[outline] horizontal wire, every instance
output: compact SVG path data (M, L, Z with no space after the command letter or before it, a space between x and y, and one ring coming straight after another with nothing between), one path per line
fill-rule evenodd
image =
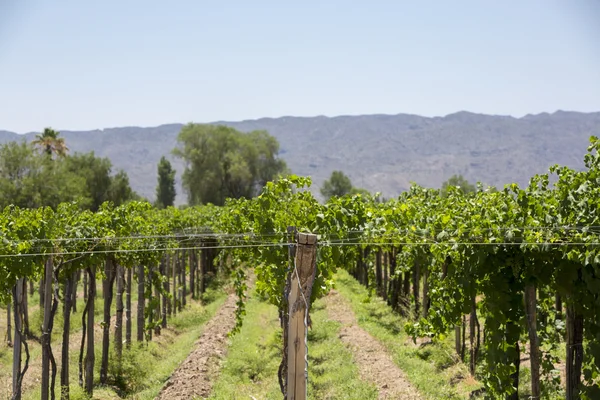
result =
M224 241L243 240L248 241L252 239L246 239L247 236L254 237L251 235L238 235L222 236L215 234L210 235L189 237L185 236L146 236L124 237L109 237L87 238L70 238L48 239L37 239L15 240L6 240L2 243L13 245L23 243L39 243L43 242L48 243L60 243L70 241L84 243L97 243L101 242L116 243L128 241L129 243L134 242L138 242L151 240L158 243L176 242L180 243L193 241L199 238L217 239ZM272 235L272 238L284 238L283 234L276 237ZM257 238L261 238L259 235ZM269 238L267 236L263 238Z
M552 226L502 226L486 228L481 227L473 228L467 228L461 229L462 231L479 230L485 231L492 230L538 230L542 229L553 230L559 230L563 229L568 230L597 229L600 229L600 226L596 226L594 225L590 226L584 225L579 226L563 225L556 225ZM427 228L421 228L436 231L454 230L459 228L452 227L447 228L437 228L433 229ZM359 233L368 232L371 230L366 230L352 230L346 231L353 233ZM396 229L400 231L409 230L409 228L400 229Z
M110 254L121 254L147 252L164 252L180 250L195 250L218 249L226 249L272 247L281 247L288 246L293 243L272 243L270 244L256 244L227 246L206 246L186 247L164 248L129 249L94 250L81 251L61 252L34 253L14 254L0 254L0 258L31 257L56 256L75 255Z
M124 236L114 236L92 237L70 237L48 238L35 238L23 240L29 242L51 242L74 241L106 241L134 240L157 239L175 239L180 238L185 239L189 238L234 237L240 237L254 235L254 233L249 232L247 233L238 233L234 234L216 233L190 234L180 234L158 235L146 235Z
M143 235L121 236L85 237L36 238L21 240L16 240L8 241L17 243L24 242L53 242L76 241L113 241L136 240L159 239L164 239L168 240L172 239L189 240L195 238L233 238L250 236L251 237L283 237L287 234L285 232L277 233L257 233L253 232L235 233L205 232L207 233L195 233L193 234L179 233L164 235ZM461 232L468 232L473 230L486 231L519 230L549 230L553 231L560 230L569 230L600 229L600 226L530 226L526 227L510 226L505 227L483 228L472 228L460 229ZM417 228L437 232L457 230L459 228L439 229ZM396 232L404 232L417 235L412 229L408 228L396 229ZM349 230L341 232L348 233L360 233L373 232L370 230ZM392 236L395 232L387 232L381 236ZM340 237L340 234L329 234L330 237Z
M87 250L81 251L55 252L47 252L16 254L0 254L0 258L11 258L76 255L75 256L99 254L120 254L150 252L165 252L181 250L231 249L254 248L265 248L284 247L294 244L285 242L275 243L271 242L270 243L227 245L180 247L132 249ZM587 243L579 242L575 243L571 242L503 242L499 243L475 242L425 242L421 243L407 242L383 242L333 243L325 241L316 244L320 247L366 246L454 246L458 245L469 246L546 246L558 247L579 246L600 246L600 242L591 242Z
M441 245L451 246L455 245L478 246L512 246L535 245L544 246L542 245L555 246L600 246L600 242L523 242L432 242L424 242L420 243L410 242L374 242L346 243L340 242L342 243L319 243L319 245L336 246L356 246L360 245L367 246L371 245L376 246L388 245L411 246L432 246L436 245L443 246Z

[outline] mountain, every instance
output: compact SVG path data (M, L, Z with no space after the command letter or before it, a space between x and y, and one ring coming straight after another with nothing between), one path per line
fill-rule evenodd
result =
M600 134L600 113L557 112L525 116L521 118L476 114L462 111L442 117L424 117L406 114L382 115L295 117L266 118L236 122L214 122L231 126L242 131L265 129L279 140L282 156L294 174L313 176L313 190L318 194L318 188L333 170L341 170L350 176L354 185L373 191L380 191L387 197L395 196L409 187L411 181L428 187L438 187L453 174L461 174L471 182L479 181L500 187L511 182L526 184L533 174L544 173L551 164L567 165L573 168L582 168L589 136ZM170 156L170 152L176 145L176 137L183 124L169 124L150 128L126 127L89 131L61 131L71 151L85 152L93 150L97 155L110 158L115 168L121 168L128 172L133 189L142 195L153 200L156 183L156 167L161 156L166 155L172 160L179 179L184 167L182 162ZM22 135L0 130L0 143L11 140L32 139L35 133ZM178 180L178 203L186 202Z

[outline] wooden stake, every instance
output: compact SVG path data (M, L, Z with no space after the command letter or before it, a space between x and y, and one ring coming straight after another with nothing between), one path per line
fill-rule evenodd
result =
M534 284L530 284L525 287L525 305L529 338L530 346L530 362L531 384L531 397L534 399L541 399L540 367L540 362L539 345L537 331L537 320L536 311L537 305L536 292L536 288Z
M42 347L42 364L41 387L41 400L47 400L50 398L50 377L51 333L50 325L51 323L52 288L54 267L52 258L50 255L45 263L44 282L44 309L41 341Z
M297 238L297 246L295 258L295 265L290 272L290 290L288 298L289 312L289 322L287 336L288 349L287 358L287 386L286 400L305 400L307 396L307 389L306 385L307 379L306 363L307 347L306 348L308 317L312 288L316 273L316 251L317 235L298 233Z
M7 333L6 337L7 341L7 346L10 347L12 346L12 329L11 316L11 312L12 304L9 302L7 305Z
M19 400L21 399L21 380L20 380L22 357L22 338L20 333L22 333L22 327L21 312L23 293L23 278L20 278L17 282L14 290L13 301L13 314L15 325L15 331L13 347L13 395L12 399Z

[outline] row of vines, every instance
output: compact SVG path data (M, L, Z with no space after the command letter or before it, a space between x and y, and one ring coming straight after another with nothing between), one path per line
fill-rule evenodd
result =
M132 291L137 280L137 343L149 340L167 326L168 320L185 306L187 297L199 298L217 272L217 241L212 233L196 228L206 225L203 218L210 218L211 207L204 208L204 213L187 213L174 209L159 211L144 203L131 203L115 208L107 203L97 212L80 211L75 204L62 204L56 209L23 209L8 207L0 215L1 241L0 245L1 301L7 305L8 327L7 339L13 347L13 399L21 399L22 381L29 367L28 340L38 340L42 347L41 398L56 398L57 363L52 350L55 317L61 302L63 317L61 352L60 391L61 398L69 398L69 350L71 318L76 313L78 285L82 285L84 305L81 313L82 337L79 347L79 383L89 395L93 394L95 365L95 298L100 295L103 301L102 335L99 384L108 384L109 362L116 363L116 371L120 370L123 346L132 346ZM40 305L44 312L40 338L31 333L27 300L34 294L34 285L38 285ZM102 282L100 291L96 288L98 280ZM110 352L111 334L114 351ZM111 311L113 305L116 309L116 316Z
M538 399L561 393L568 399L600 399L600 171L599 140L592 136L582 171L554 165L548 173L532 177L528 186L508 185L501 191L481 188L474 194L465 195L459 188L452 188L442 196L441 191L414 186L398 198L383 202L375 198L352 196L332 199L322 206L303 187L311 183L305 178L291 178L268 184L256 200L231 200L228 204L228 226L237 232L253 231L264 243L260 248L234 250L240 261L256 266L258 289L285 313L281 297L288 269L287 254L284 250L274 251L265 244L285 244L287 225L319 234L318 272L312 294L314 298L329 292L335 268L344 268L382 297L395 309L410 318L404 329L414 337L428 337L437 340L455 334L457 352L469 365L471 373L483 382L483 393L486 398L518 399L523 387L519 382L522 355L529 355L531 385L529 398ZM559 371L561 363L566 372L562 383ZM465 347L467 334L469 338L469 350Z
M407 316L406 330L413 336L440 340L454 333L457 350L484 385L483 392L487 398L519 399L521 354L530 355L531 398L541 398L559 389L558 363L566 363L566 378L562 384L567 399L600 398L600 238L600 172L599 141L592 137L583 172L555 165L547 174L534 176L524 189L513 183L501 191L481 189L467 196L457 187L442 195L440 191L414 186L398 198L383 202L371 196L345 196L320 204L307 189L311 179L293 176L267 183L258 197L251 199L229 199L223 207L205 206L184 209L157 210L145 203L132 203L115 208L108 203L95 213L79 211L75 204L63 204L56 209L21 210L10 206L0 216L0 295L5 303L12 302L14 325L15 398L19 398L20 379L23 373L21 348L25 346L22 305L25 281L42 282L46 308L43 330L44 364L54 366L51 350L52 319L60 301L66 314L72 288L81 274L87 283L85 313L90 318L97 276L103 283L105 314L100 383L106 379L113 284L116 280L117 319L114 342L118 355L123 311L132 310L127 298L134 278L138 281L139 298L145 299L143 329L147 337L157 328L168 323L169 303L185 300L186 280L192 293L202 290L217 258L232 275L238 296L238 327L243 321L246 266L255 268L256 290L284 313L283 294L289 269L289 226L319 235L318 270L312 292L313 300L329 292L336 268L345 268L362 283L387 300L393 309ZM80 382L90 394L93 389L93 334L88 340L86 358L82 347ZM47 368L42 380L45 398L54 393ZM556 357L559 344L565 342L564 356Z

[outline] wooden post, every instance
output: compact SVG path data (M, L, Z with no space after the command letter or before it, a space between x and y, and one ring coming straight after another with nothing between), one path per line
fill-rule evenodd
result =
M161 273L163 280L163 292L161 296L161 302L162 306L161 311L161 327L167 329L167 301L168 303L167 295L165 295L169 293L169 286L168 282L169 276L167 270L167 263L164 256L160 263Z
M7 307L7 327L6 342L8 347L12 347L12 332L11 313L11 309L12 305L11 302L8 302Z
M307 372L306 368L307 346L306 347L308 318L312 288L316 273L316 251L317 235L298 233L294 268L290 272L290 289L288 297L289 313L289 323L287 333L288 350L287 355L287 371L286 400L305 400L307 396Z
M530 346L530 360L531 382L531 397L534 399L541 399L540 369L540 364L539 345L537 331L537 323L536 310L537 306L536 287L534 284L530 284L525 287L525 305L528 331Z
M144 342L145 318L144 314L145 310L145 275L144 266L140 263L138 266L138 288L137 311L137 342Z
M72 312L75 313L77 312L77 298L78 284L81 279L81 270L78 270L73 273L73 279L72 294L71 292L72 298Z
M13 395L12 399L19 400L21 399L21 382L22 378L21 374L22 352L22 336L21 338L22 328L21 312L23 293L23 278L20 278L16 284L13 293L13 306L14 328L15 330L13 348L13 383L12 387L13 391Z
M387 251L383 253L383 299L387 301L388 299L388 272L389 264L388 262L389 258L388 256L389 252Z
M128 348L131 346L132 338L132 319L131 321L132 316L131 307L132 303L131 299L132 291L133 267L127 268L126 289L126 337L125 341Z
M190 280L189 284L190 286L189 291L191 295L191 299L196 299L195 284L195 274L196 270L195 265L195 252L193 251L188 251L188 261L190 272Z
M88 275L84 270L83 277L83 295L84 301L87 301L88 289Z
M28 299L26 282L27 282L26 278L24 278L23 286L22 301L22 308L21 306L23 317L23 329L24 335L26 338L30 337L30 327L29 323L28 304Z
M121 371L123 336L123 324L124 306L123 295L125 287L124 276L125 271L123 266L118 263L115 270L116 274L116 318L114 334L114 348L117 354L117 358L118 370Z
M382 263L383 253L380 247L375 255L376 265L376 291L377 295L383 297L383 282Z
M177 269L178 265L177 256L177 252L175 251L172 258L171 262L172 274L173 288L172 292L173 310L173 315L177 315L178 305L178 298Z
M462 342L461 337L461 325L460 323L456 325L455 326L455 349L456 352L460 357L461 353Z
M63 317L64 315L63 329L61 363L61 375L60 379L61 393L61 399L69 399L69 350L70 328L70 320L72 312L73 299L72 292L75 290L74 287L76 275L74 273L67 276L65 280Z
M50 374L51 340L51 306L53 290L52 286L53 280L54 266L52 256L49 256L45 262L44 281L44 309L41 341L42 347L42 364L41 387L41 400L47 400L50 398Z
M171 288L170 290L171 284L171 268L172 270L170 254L169 256L168 252L165 256L165 289L166 293L171 293ZM172 317L172 300L170 296L166 296L167 300L167 313L168 317Z
M87 304L88 309L87 316L87 327L86 331L87 339L87 346L85 360L85 390L89 397L93 397L94 375L95 356L94 335L95 307L95 299L97 294L96 289L96 266L92 265L89 269L88 291Z
M187 269L186 260L187 259L185 250L180 250L181 268L182 290L181 298L183 308L184 307L188 304L186 299L187 295L186 278L186 267Z

